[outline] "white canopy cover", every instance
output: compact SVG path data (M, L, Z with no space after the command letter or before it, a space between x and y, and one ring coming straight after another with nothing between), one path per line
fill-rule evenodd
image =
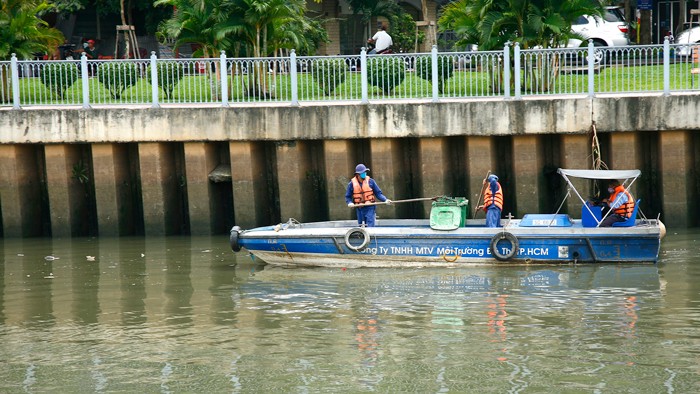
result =
M636 169L634 170L589 170L567 169L558 168L558 173L566 177L566 176L578 178L591 179L619 179L617 180L635 179L641 175L641 171Z

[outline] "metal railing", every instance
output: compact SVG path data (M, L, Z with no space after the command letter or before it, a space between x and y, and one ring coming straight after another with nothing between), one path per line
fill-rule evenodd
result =
M690 56L676 56L676 52L689 53L685 45L668 43L667 39L664 44L620 47L595 47L592 42L586 48L522 49L517 45L500 50L438 53L436 46L430 53L378 55L368 55L363 48L359 56L298 56L292 51L289 57L261 58L227 58L223 51L219 59L158 59L154 52L149 59L121 60L87 60L84 55L78 60L42 61L22 61L13 56L10 61L0 62L0 107L77 106L144 105L148 106L209 104L220 105L264 105L268 103L298 105L303 102L361 102L416 99L425 100L491 98L514 99L560 95L575 95L587 97L604 94L655 92L666 95L672 92L700 92L700 75L691 73L691 69L699 67Z

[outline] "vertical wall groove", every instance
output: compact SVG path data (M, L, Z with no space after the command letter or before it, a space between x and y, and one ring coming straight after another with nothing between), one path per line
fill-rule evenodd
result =
M120 206L120 232L130 235L145 235L145 228L141 180L138 150L138 144L135 143L122 146L122 157L125 161L119 160L120 167L124 169L124 177L120 178L120 194L122 202Z
M321 221L329 219L328 192L325 165L325 155L322 141L315 140L306 142L303 154L308 164L303 175L300 180L305 185L302 189L302 197L305 202L303 206L303 216L305 221Z
M643 176L638 180L639 184L636 189L639 195L644 197L639 208L646 213L651 212L655 218L657 212L663 212L664 196L661 188L662 184L661 174L662 170L659 160L660 148L658 132L638 132L638 147L639 155L637 161Z
M226 182L210 183L211 193L213 197L210 203L210 208L212 215L211 234L224 234L228 232L235 222L233 200L233 193L231 181ZM219 165L228 168L230 173L231 166L229 144L220 142L215 144L216 156Z

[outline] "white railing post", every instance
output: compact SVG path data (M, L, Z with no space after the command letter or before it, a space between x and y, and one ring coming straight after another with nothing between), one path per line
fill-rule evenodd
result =
M221 98L223 107L229 107L228 96L228 69L227 65L226 54L223 49L220 54L220 72Z
M362 46L360 57L361 79L361 103L365 104L369 104L368 95L368 86L367 63L367 57L366 48Z
M504 46L503 53L504 64L503 67L504 79L503 77L504 99L510 99L511 92L510 91L510 56L509 45L508 41Z
M290 55L290 68L291 90L291 106L299 106L298 95L298 88L297 61L296 54L294 49L292 49Z
M522 94L522 90L521 86L522 82L521 77L521 57L520 46L517 41L514 45L514 93L515 99L521 99Z
M433 45L431 51L431 56L432 68L431 66L432 74L431 76L432 80L432 102L439 102L439 91L438 86L439 88L438 65L438 52L437 45Z
M87 59L85 52L83 52L80 59L81 69L82 94L83 101L82 106L83 109L90 109L89 86L89 77Z
M13 109L21 109L20 104L19 76L18 67L18 61L15 53L12 53L11 58L11 78L13 101Z
M670 47L669 36L664 37L663 50L663 95L667 97L670 93Z
M150 73L151 79L152 101L152 108L160 108L159 101L158 74L157 63L157 59L155 51L152 51L150 58L150 69L151 67Z
M595 95L594 87L595 65L595 49L593 41L589 39L587 55L588 63L588 97L594 97Z

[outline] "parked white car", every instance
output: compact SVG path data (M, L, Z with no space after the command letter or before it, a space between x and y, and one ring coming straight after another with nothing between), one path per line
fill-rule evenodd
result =
M693 46L700 45L700 26L695 26L682 31L676 35L675 39L675 43L679 45L675 52L677 56L691 56L691 47ZM686 23L686 27L690 27L690 23Z
M618 47L630 45L628 35L629 27L625 20L622 7L606 7L603 17L591 16L581 16L572 26L572 30L587 39L593 41L594 46L599 47ZM573 47L588 46L587 42L577 39L571 39L568 43L567 47ZM605 51L600 50L595 52L596 62L597 64L605 58Z
M618 6L607 6L602 17L585 15L580 17L572 25L572 31L577 33L588 40L592 40L594 45L601 48L594 53L595 58L594 62L597 64L604 60L609 54L602 47L617 47L628 46L630 43L628 36L629 27L625 20L623 8ZM579 39L571 39L567 43L567 48L587 47L588 41L583 41ZM470 43L467 47L467 51L478 51L478 46Z

